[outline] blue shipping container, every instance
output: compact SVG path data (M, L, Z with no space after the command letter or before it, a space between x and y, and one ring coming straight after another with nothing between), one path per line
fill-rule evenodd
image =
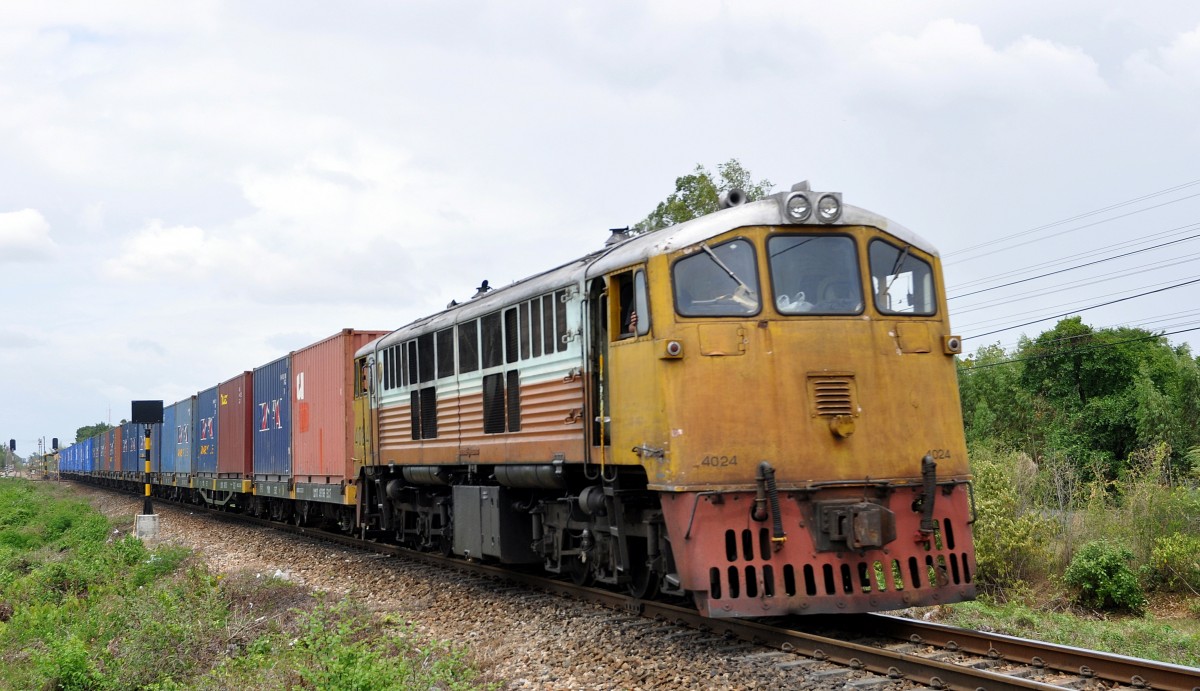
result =
M144 473L145 467L141 455L145 442L145 436L144 425L131 423L126 423L121 426L122 432L122 445L120 463L120 470L125 473ZM161 438L161 424L153 424L151 428L151 458L152 472L160 472Z
M152 446L152 454L158 456L159 464L153 464L155 472L174 472L174 457L176 453L175 437L177 410L177 403L164 406L162 428L167 431L163 438L163 444L156 452Z
M88 438L80 444L79 470L89 474L94 468L93 445L94 439Z
M217 454L219 430L218 421L218 412L219 406L218 387L214 387L198 394L195 405L194 415L195 427L193 431L194 457L194 473L216 475L218 471L218 458Z
M192 442L192 436L195 425L193 418L194 397L178 402L164 408L161 460L161 472L166 473L188 474L192 472L194 446Z
M255 369L253 375L253 471L256 478L270 480L283 480L291 477L292 465L291 435L292 431L290 384L290 370L291 356L289 355Z
M119 467L122 473L138 472L144 470L140 460L140 451L143 438L142 426L131 423L121 424L121 434L122 444Z
M103 439L103 434L91 437L88 441L91 445L91 472L97 472L103 470L102 461Z

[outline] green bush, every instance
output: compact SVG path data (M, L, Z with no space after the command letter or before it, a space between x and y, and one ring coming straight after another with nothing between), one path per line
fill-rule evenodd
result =
M1088 542L1073 557L1065 573L1064 582L1076 591L1076 601L1087 607L1106 610L1125 610L1140 614L1145 608L1146 599L1139 582L1129 563L1133 556L1132 552L1124 547L1105 540Z
M1167 590L1183 592L1200 592L1200 536L1177 533L1156 539L1151 555L1150 566L1153 579Z
M1020 454L999 452L987 447L972 447L971 455L977 519L973 529L976 550L977 578L981 585L1002 591L1020 589L1021 584L1043 579L1050 554L1048 549L1053 527L1038 513L1033 512L1028 504L1033 470L1028 460Z
M1166 449L1146 449L1130 456L1131 467L1114 487L1117 500L1116 512L1110 527L1134 553L1136 561L1140 564L1147 564L1159 539L1179 533L1190 534L1200 532L1200 491L1191 488L1165 485L1161 476L1161 468L1166 464Z
M102 676L89 658L89 652L87 646L75 636L51 642L49 653L38 665L47 680L42 688L53 688L68 691L94 689L101 686Z

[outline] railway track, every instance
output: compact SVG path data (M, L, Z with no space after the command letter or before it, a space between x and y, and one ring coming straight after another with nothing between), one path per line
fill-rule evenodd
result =
M876 678L880 684L904 680L940 689L1042 689L1119 687L1173 691L1200 691L1200 669L1081 649L891 616L875 614L813 620L717 620L705 618L686 606L636 599L621 593L580 586L539 575L422 552L307 527L288 525L222 512L210 513L225 520L248 521L299 535L458 570L559 595L601 603L628 616L630 621L647 619L708 634L723 639L772 648L782 653L776 664L789 665L824 662L873 675L856 681L854 686L868 688ZM823 629L836 620L836 635L813 634L814 624Z
M1116 688L1200 691L1200 669L947 626L941 624L879 614L756 620L704 618L686 605L636 599L627 595L491 565L446 557L314 528L281 523L187 504L176 504L220 520L254 524L318 540L446 568L496 582L501 589L518 585L527 589L598 603L615 611L614 620L620 626L659 626L665 635L705 635L732 655L769 659L780 668L803 668L822 678L850 677L846 687L866 689L902 681L938 689L1103 689Z

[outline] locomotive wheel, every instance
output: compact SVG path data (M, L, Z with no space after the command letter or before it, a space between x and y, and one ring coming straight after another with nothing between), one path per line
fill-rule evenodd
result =
M640 599L651 599L658 595L659 589L659 580L656 572L648 568L643 567L637 570L632 579L626 586L629 594L634 597Z
M630 595L639 599L649 599L655 597L659 591L659 581L658 574L647 561L645 540L631 538L628 544L629 557L632 568L631 580L626 585L627 591Z

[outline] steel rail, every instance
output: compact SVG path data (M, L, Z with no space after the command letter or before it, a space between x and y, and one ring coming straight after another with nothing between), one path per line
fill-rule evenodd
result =
M868 646L750 620L732 619L708 619L689 609L658 603L645 603L644 616L657 615L679 624L726 634L747 641L870 672L893 679L903 679L937 688L971 691L982 689L997 691L1012 689L1062 690L1059 686L929 659L920 656Z
M864 629L874 633L963 651L1047 668L1087 678L1094 677L1139 688L1162 689L1166 691L1200 691L1200 669L1097 651L950 626L934 622L928 622L881 614L861 615Z

